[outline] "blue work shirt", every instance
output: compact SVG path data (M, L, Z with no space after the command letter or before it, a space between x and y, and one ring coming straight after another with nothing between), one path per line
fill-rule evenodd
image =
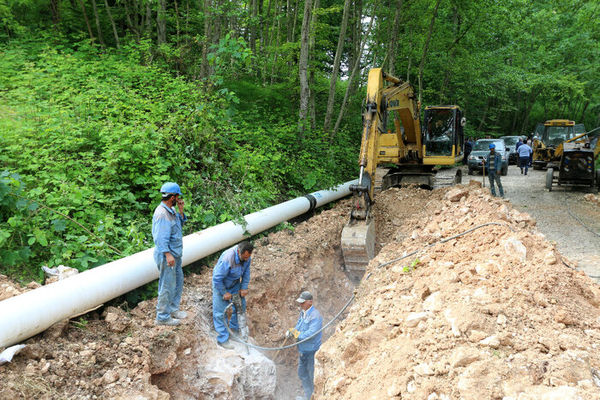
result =
M238 246L236 245L222 253L217 262L213 270L213 285L222 297L227 292L233 294L237 293L241 289L247 290L250 279L250 271L251 257L246 261L242 262L238 253Z
M519 157L524 158L529 158L530 154L531 156L532 151L531 147L526 144L522 144L519 148L518 151Z
M494 165L494 169L496 173L500 173L502 168L502 157L499 152L495 152ZM485 167L488 172L489 172L490 159L491 151L490 151L486 157L486 163Z
M182 241L182 228L187 218L181 215L163 202L161 202L156 208L153 215L152 226L152 233L155 246L154 254L154 258L157 264L160 264L166 252L170 252L173 257L178 258L182 257L183 242Z
M323 320L321 315L317 309L312 306L307 311L301 311L299 319L295 327L300 333L297 340L300 341L311 336L322 328ZM322 339L322 332L319 333L309 340L298 345L299 352L312 352L316 351L320 348Z

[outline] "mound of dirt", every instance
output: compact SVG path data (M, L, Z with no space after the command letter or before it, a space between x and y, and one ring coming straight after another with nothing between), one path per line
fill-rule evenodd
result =
M582 272L571 269L570 264L536 229L532 217L511 208L508 202L492 198L480 189L465 186L426 194L413 189L390 189L377 198L378 231L388 238L377 257L369 264L367 272L370 276L362 281L348 316L317 354L317 363L315 396L319 399L519 399L524 398L597 399L600 388L600 288Z

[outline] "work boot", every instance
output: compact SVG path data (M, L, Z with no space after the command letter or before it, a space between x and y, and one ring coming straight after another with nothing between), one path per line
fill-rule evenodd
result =
M164 321L155 320L155 325L176 326L177 326L181 324L181 323L179 319L171 318L168 319Z
M171 317L177 319L185 319L187 316L187 312L178 310L172 313L171 312Z
M226 349L230 349L230 350L234 349L234 347L229 340L224 341L226 342L218 342L218 345Z
M523 168L521 168L521 174L523 174Z
M235 338L240 338L240 331L238 330L231 329L230 335Z

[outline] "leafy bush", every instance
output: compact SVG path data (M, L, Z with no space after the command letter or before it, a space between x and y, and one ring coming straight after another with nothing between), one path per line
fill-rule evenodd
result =
M179 181L184 191L190 223L186 225L186 233L209 227L308 192L328 187L353 175L357 146L351 144L352 138L340 134L333 147L318 132L308 132L302 142L296 138L296 115L271 104L286 95L284 87L265 92L262 102L255 102L251 84L238 98L235 86L207 89L197 82L190 82L156 66L142 66L144 44L123 46L122 51L102 52L84 43L74 46L12 41L0 51L0 95L0 170L4 170L0 187L0 271L22 280L41 279L40 266L64 264L83 270L153 246L150 228L152 211L159 201L158 188L166 180Z

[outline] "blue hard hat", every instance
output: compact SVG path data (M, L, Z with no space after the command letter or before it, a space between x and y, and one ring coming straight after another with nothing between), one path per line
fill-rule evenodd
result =
M489 148L490 149L494 149L496 147L494 143L490 143Z
M167 182L162 185L160 192L163 194L177 194L183 197L183 195L178 184L174 182Z

